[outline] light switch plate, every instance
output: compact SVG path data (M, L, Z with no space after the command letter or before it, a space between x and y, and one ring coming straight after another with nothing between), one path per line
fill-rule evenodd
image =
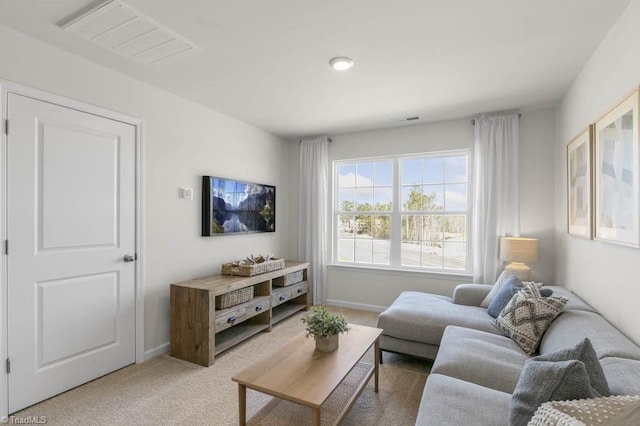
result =
M180 187L179 194L180 192L180 198L183 199L189 200L193 200L193 190L192 188L184 187Z

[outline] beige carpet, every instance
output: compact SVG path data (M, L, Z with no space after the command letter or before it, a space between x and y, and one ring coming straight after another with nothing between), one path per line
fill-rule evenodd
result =
M305 313L300 313L276 325L271 333L261 333L218 356L214 365L208 368L164 355L140 364L130 366L16 413L15 416L45 416L49 424L62 425L230 425L238 425L238 395L236 383L231 381L231 376L277 348L291 337L305 329L300 319ZM384 353L384 362L380 370L380 386L378 394L373 391L373 380L369 383L343 423L348 426L363 425L413 425L422 391L431 364L427 361L396 354ZM343 313L349 322L374 326L378 314L371 312L332 308ZM252 416L271 401L271 397L249 390L247 394L247 415ZM373 355L371 350L364 358L372 363Z

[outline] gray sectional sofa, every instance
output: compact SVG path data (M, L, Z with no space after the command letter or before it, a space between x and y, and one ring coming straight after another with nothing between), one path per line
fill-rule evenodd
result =
M492 285L465 284L457 287L452 298L418 292L403 292L393 304L378 317L378 327L384 330L380 342L382 350L397 352L433 359L434 363L424 389L415 425L507 425L509 421L509 405L525 361L530 358L518 345L492 325L493 318L479 305L491 289ZM549 286L556 296L566 297L569 301L563 312L557 317L544 334L538 350L541 355L573 346L585 337L590 339L605 374L613 395L640 395L640 349L577 296L561 287Z

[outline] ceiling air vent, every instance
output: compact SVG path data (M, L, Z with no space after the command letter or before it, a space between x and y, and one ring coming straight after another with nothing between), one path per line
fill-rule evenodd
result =
M81 14L60 25L63 29L77 36L90 41L145 66L157 64L180 57L200 49L194 44L158 24L151 19L142 15L130 7L116 0L106 2L87 12Z

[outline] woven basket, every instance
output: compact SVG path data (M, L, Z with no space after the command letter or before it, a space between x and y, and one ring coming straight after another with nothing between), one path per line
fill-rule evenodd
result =
M301 282L303 279L303 271L298 271L273 279L273 285L278 286L287 286Z
M284 259L273 259L260 263L246 265L230 263L222 264L222 274L242 276L251 276L268 272L284 268L285 264Z
M254 293L254 286L251 286L225 293L215 298L216 309L224 309L243 303L250 301L253 297Z

